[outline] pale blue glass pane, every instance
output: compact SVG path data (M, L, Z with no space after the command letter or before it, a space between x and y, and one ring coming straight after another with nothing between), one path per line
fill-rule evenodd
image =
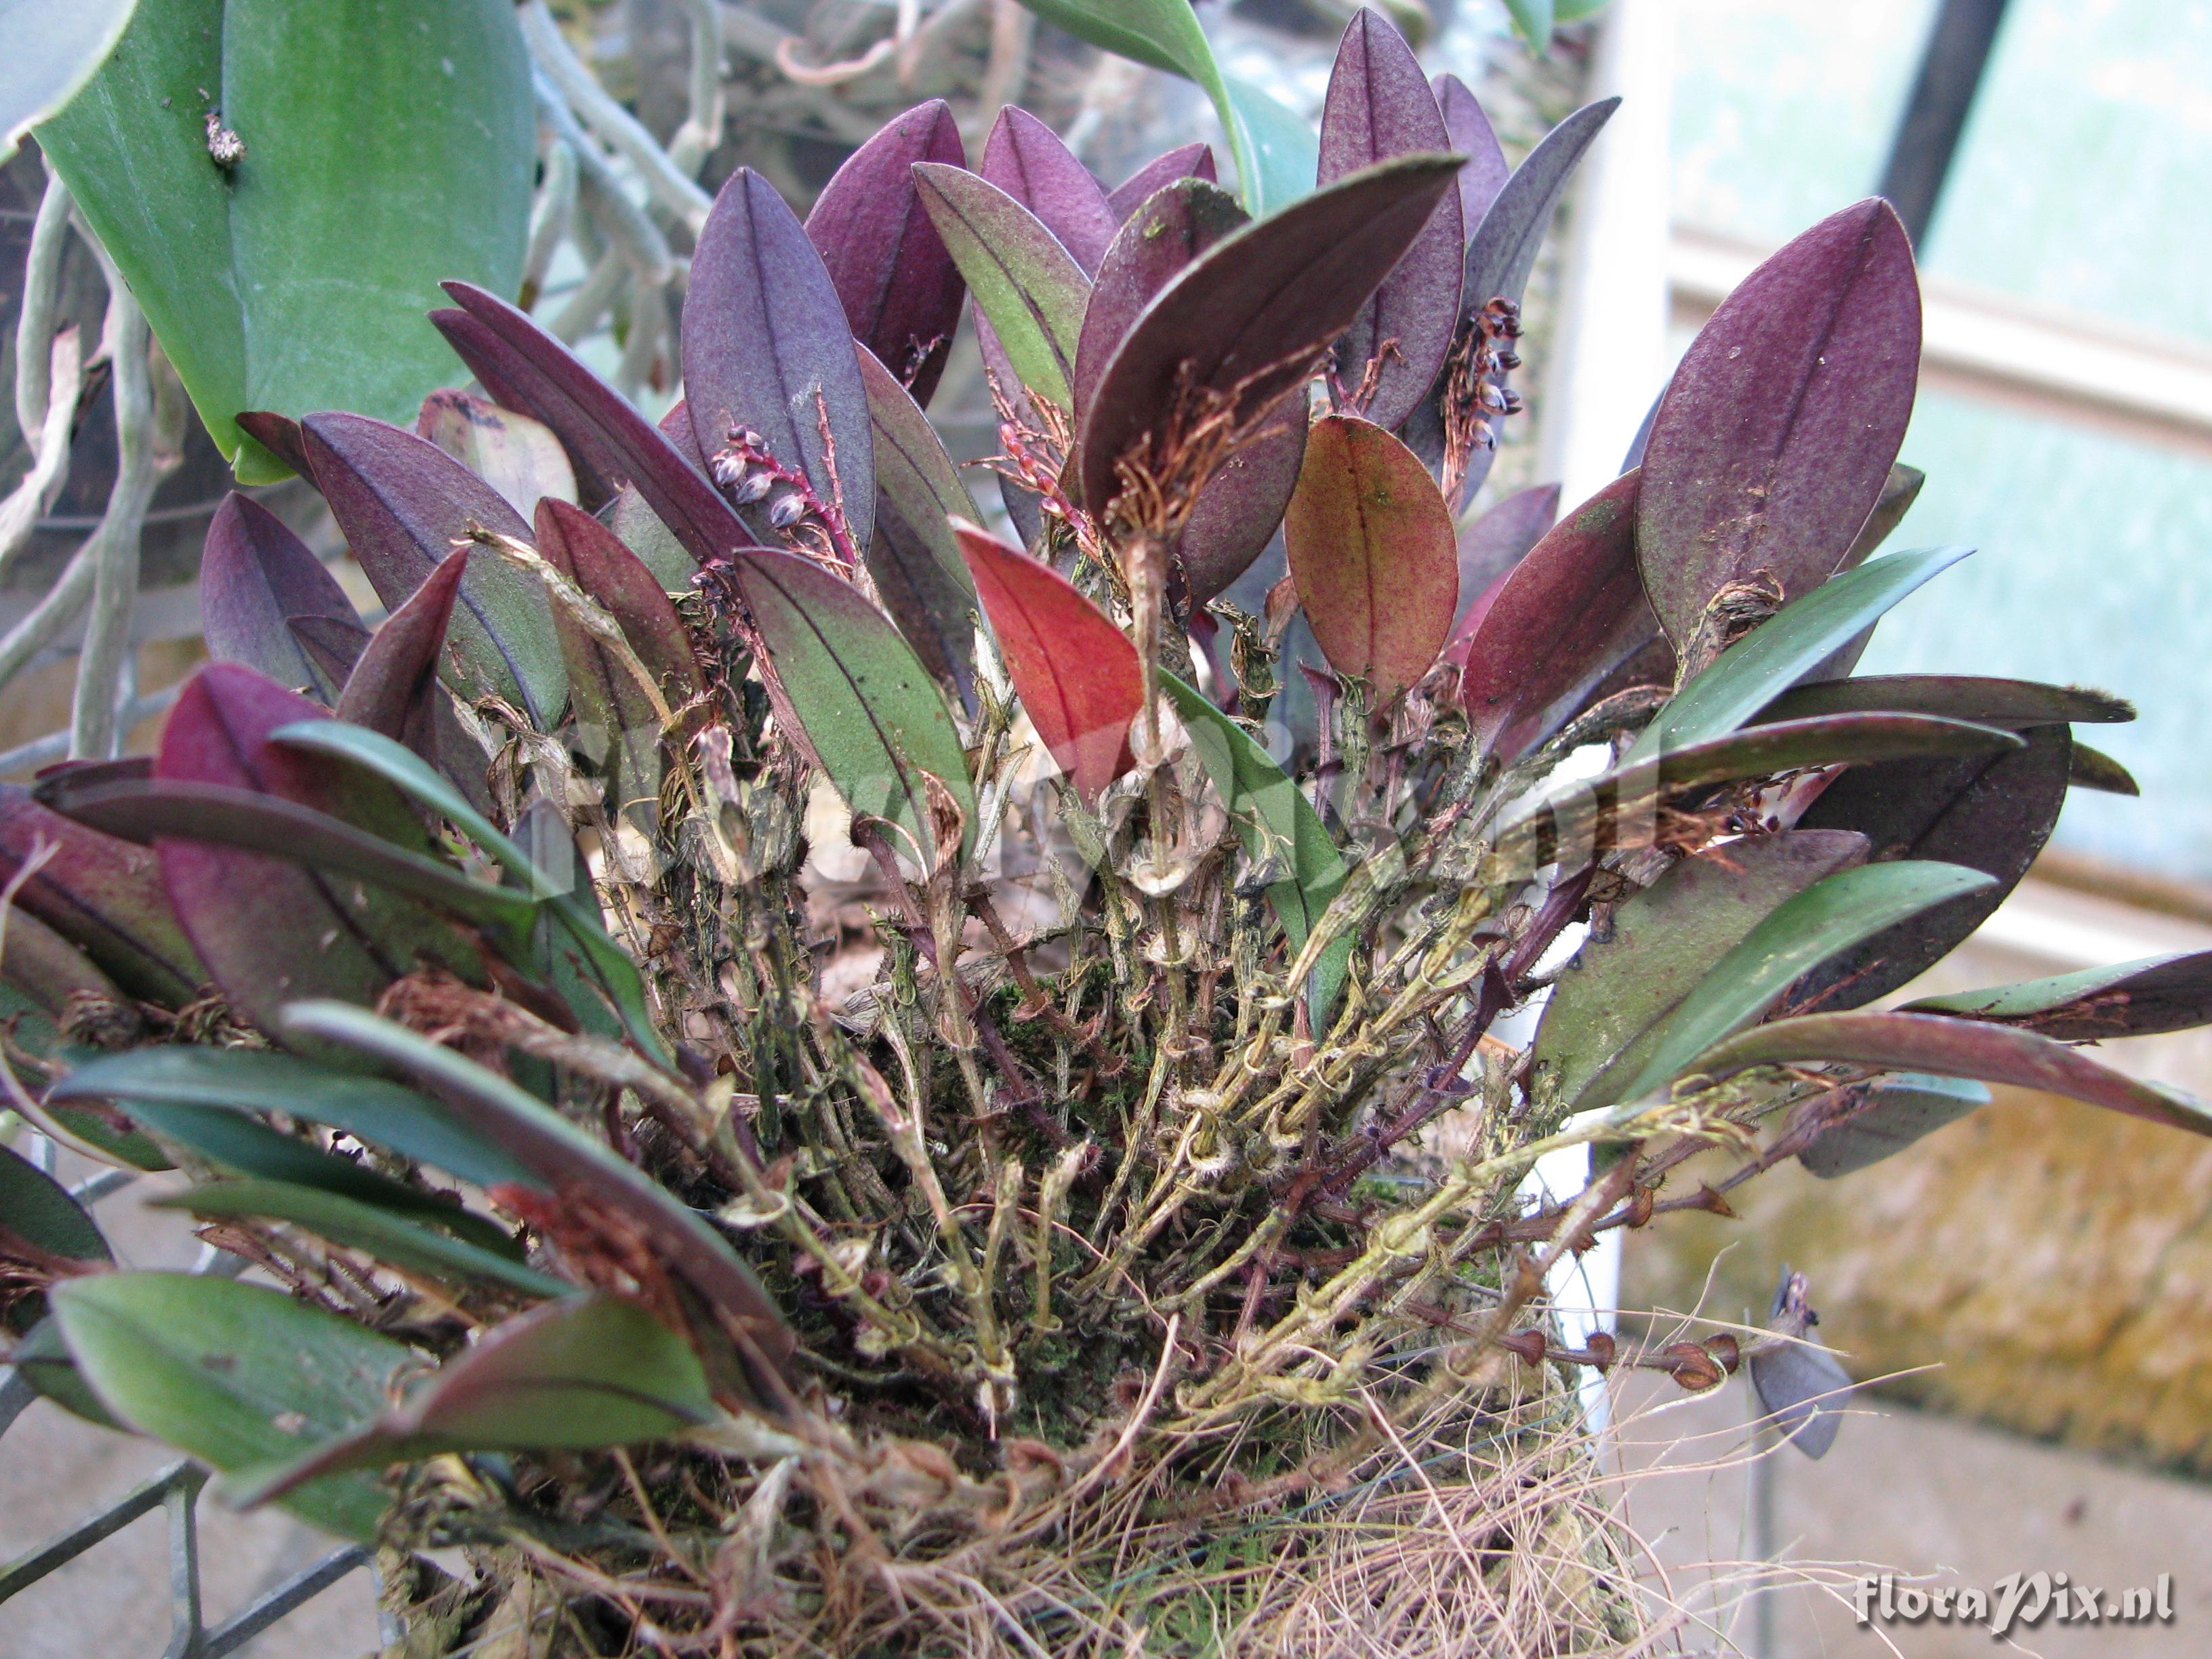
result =
M1859 672L1973 672L2094 685L2135 701L2141 718L2131 725L2081 728L2081 735L2129 767L2143 787L2141 800L2073 791L2057 840L2071 849L2161 874L2212 880L2212 776L2203 714L2212 670L2212 463L1967 400L1923 392L1902 454L1929 474L1927 486L1892 546L1965 543L1982 550L1907 601L1882 623Z
M2131 330L2212 340L2212 289L2205 273L2212 246L2212 0L2013 0L1922 258L1929 272L2111 320Z
M1676 220L1776 245L1836 210L1875 191L1934 10L1934 0L1849 0L1849 3L1778 3L1778 0L1680 0L1672 141Z

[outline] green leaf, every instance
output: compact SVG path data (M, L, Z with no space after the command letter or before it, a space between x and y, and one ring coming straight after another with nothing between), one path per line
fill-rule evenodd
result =
M1617 908L1608 932L1587 942L1555 982L1533 1048L1535 1086L1563 1112L1598 1103L1586 1097L1612 1078L1633 1075L1656 1030L1710 971L1764 918L1818 881L1867 860L1866 838L1844 831L1793 831L1735 842L1686 859Z
M257 1480L228 1482L228 1494L243 1504L258 1503L339 1473L457 1451L599 1448L677 1436L717 1415L699 1359L684 1340L636 1304L595 1291L557 1302L501 1323L418 1387L404 1403Z
M1554 0L1504 0L1516 31L1530 51L1540 56L1547 52L1557 19Z
M539 1297L560 1297L575 1293L577 1287L501 1255L434 1231L374 1205L331 1191L278 1181L247 1179L207 1183L150 1200L155 1207L182 1209L206 1218L269 1219L298 1225L336 1245L362 1250L395 1268L447 1281L483 1281Z
M39 129L40 141L131 287L217 443L246 483L275 482L288 470L235 424L237 411L347 409L410 425L425 393L457 378L451 355L425 315L440 300L437 281L456 276L509 295L519 287L533 172L534 115L527 55L507 0L448 0L429 6L386 0L305 5L287 0L145 0L100 71L61 114ZM228 169L211 157L207 118L212 113L245 144Z
M1707 1049L1759 1019L1797 978L1829 957L1928 908L1991 885L1991 878L1961 867L1921 860L1896 860L1838 872L1781 904L1721 958L1656 1032L1627 1087L1601 1091L1594 1105L1639 1098L1679 1076Z
M921 202L1024 386L1066 410L1072 408L1074 368L1091 285L1080 265L1045 226L1018 200L978 175L949 163L915 163L914 173Z
M0 0L0 162L11 157L27 131L59 112L94 76L121 36L136 7L135 0Z
M474 1129L447 1108L390 1080L339 1071L307 1060L266 1050L180 1046L149 1047L97 1057L78 1066L50 1087L49 1100L113 1100L128 1110L170 1105L249 1112L278 1112L340 1130L482 1188L507 1183L537 1184L530 1168L495 1138Z
M102 1403L121 1420L228 1474L295 1458L300 1451L370 1419L380 1411L400 1374L417 1363L408 1347L340 1318L305 1306L276 1290L206 1276L147 1272L112 1273L74 1279L57 1289L52 1299L71 1357ZM360 1476L341 1476L306 1484L288 1496L287 1507L317 1525L362 1543L373 1542L386 1501L372 1481Z
M1250 737L1197 691L1173 674L1162 671L1160 681L1253 860L1280 866L1286 872L1267 887L1267 895L1284 928L1293 958L1345 882L1348 868L1316 811L1296 785ZM1317 1034L1326 1029L1350 958L1352 940L1348 935L1330 945L1316 967L1310 991L1312 1024Z
M1237 167L1241 197L1256 218L1312 189L1316 174L1314 139L1308 131L1303 171L1297 167L1297 142L1290 132L1291 124L1303 130L1304 123L1256 87L1224 76L1188 0L1021 0L1043 20L1103 49L1194 81L1208 94L1229 137Z
M9 1361L15 1371L35 1392L79 1418L102 1428L128 1432L98 1399L71 1358L57 1320L49 1316L40 1320L11 1349Z
M830 781L852 811L888 819L913 839L907 849L922 866L934 865L939 852L924 773L938 778L963 814L961 848L972 845L977 807L957 730L928 671L889 619L853 586L809 560L782 552L750 549L732 570L799 729Z
M8 1147L0 1145L0 1227L40 1249L78 1261L112 1261L112 1254L94 1221L59 1183Z
M1969 547L1942 547L1889 555L1830 578L1732 646L1672 699L1630 751L1629 763L1732 732L1838 648L1937 574L1971 554Z
M137 1098L125 1108L131 1118L161 1138L216 1167L239 1176L316 1189L441 1228L477 1247L520 1261L522 1251L495 1222L462 1207L452 1197L406 1184L354 1160L277 1130L247 1112L228 1106Z
M2094 1041L2104 1037L2159 1034L2212 1024L2212 951L2164 955L1999 987L1917 1000L1901 1012L1932 1013L2025 1027L2062 1041Z

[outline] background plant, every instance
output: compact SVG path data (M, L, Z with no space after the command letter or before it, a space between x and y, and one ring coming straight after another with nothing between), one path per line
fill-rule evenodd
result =
M1918 483L1897 461L1917 372L1918 295L1902 230L1878 202L1817 224L1749 278L1691 347L1621 478L1565 516L1520 494L1462 523L1517 401L1519 302L1553 209L1610 107L1579 111L1510 171L1478 103L1367 11L1345 33L1306 190L1273 213L1258 151L1240 201L1193 145L1109 191L1037 120L1002 114L974 167L945 106L899 115L842 168L804 222L758 173L735 173L699 224L677 347L684 399L654 424L524 311L466 280L430 318L486 395L433 394L410 431L362 411L251 412L240 430L314 484L391 614L371 630L296 536L242 496L217 516L202 569L210 648L148 758L74 764L0 803L17 1109L90 1155L192 1177L176 1200L268 1283L112 1271L96 1229L21 1160L5 1161L9 1319L41 1388L205 1459L230 1490L378 1543L426 1651L543 1607L554 1650L1330 1650L1356 1595L1368 1638L1414 1650L1588 1651L1653 1639L1578 1431L1577 1375L1640 1365L1705 1389L1741 1364L1801 1449L1826 1449L1846 1376L1814 1342L1804 1281L1785 1273L1768 1330L1569 1344L1545 1310L1547 1276L1601 1233L1698 1207L1786 1156L1844 1174L2021 1083L2203 1133L2200 1103L2098 1066L2075 1043L2206 1019L2207 963L2193 957L1867 1012L1969 933L2027 867L2071 786L2128 787L2071 730L2130 712L2093 691L1960 677L1852 678L1869 628L1965 550L1878 553ZM965 307L992 378L1011 537L994 532L924 411ZM1205 43L1175 21L1111 43L1209 82ZM1539 1157L1590 1147L1589 1186L1533 1210L1519 1194ZM1716 1143L1743 1155L1726 1182L1670 1193L1669 1172ZM409 1551L466 1546L482 1577L449 1581ZM1496 1027L1545 999L1525 1049Z

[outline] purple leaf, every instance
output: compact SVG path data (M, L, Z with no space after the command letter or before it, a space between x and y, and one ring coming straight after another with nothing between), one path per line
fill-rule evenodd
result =
M1832 215L1784 246L1737 287L1702 330L1677 368L1655 416L1646 452L1637 535L1646 586L1669 637L1680 650L1722 586L1766 572L1795 599L1838 570L1881 496L1912 408L1920 352L1920 303L1910 242L1893 209L1875 198Z
M1134 209L1102 258L1083 318L1073 378L1074 406L1079 416L1088 409L1100 377L1135 320L1161 290L1206 252L1249 222L1249 216L1229 193L1201 180L1188 179L1172 181Z
M329 617L310 615L289 617L286 620L289 630L305 654L330 684L342 689L371 638L370 631L358 623Z
M1250 429L1305 383L1316 360L1345 329L1419 236L1443 194L1451 190L1458 163L1453 157L1402 157L1334 183L1217 245L1160 293L1115 353L1081 424L1079 450L1083 501L1103 518L1119 491L1116 466L1131 459L1158 477L1166 471L1192 410L1182 404L1182 395L1221 398L1238 428Z
M2166 955L2026 982L1916 1000L1901 1012L1936 1013L2029 1029L2061 1042L2094 1042L2110 1037L2160 1034L2212 1024L2212 951Z
M1783 694L1754 717L1759 721L1803 718L1828 713L1882 710L1929 714L2018 730L2033 726L2069 722L2112 723L2132 720L2136 711L2127 702L2100 692L2025 681L1965 676L1898 675L1863 677L1802 683Z
M463 392L447 389L433 392L423 399L416 431L488 483L521 514L529 515L543 495L573 501L578 498L574 469L560 441L542 422Z
M384 422L350 414L321 413L305 417L302 434L317 479L353 555L386 605L397 610L474 528L526 539L529 528L496 490L429 442ZM489 689L525 709L540 730L550 729L564 702L565 687L548 603L537 582L491 554L474 554L460 593L462 612L454 625L456 655Z
M694 463L557 340L518 309L488 292L459 282L444 286L463 309L434 311L432 319L480 380L494 374L510 391L495 395L544 422L561 436L582 474L586 465L611 488L625 482L635 486L660 519L702 565L723 560L756 542L734 510Z
M854 332L823 257L775 187L751 169L741 167L724 185L698 239L683 318L682 362L687 405L697 449L711 461L743 428L759 433L773 460L792 474L804 476L823 510L840 519L853 547L865 548L873 523L873 472L867 402L855 357Z
M171 909L156 860L149 850L85 827L48 809L21 786L0 783L0 881L12 880L35 848L52 848L55 853L15 894L15 908L42 922L86 955L99 969L134 996L174 1009L191 1000L210 982L208 975Z
M1049 127L1026 111L1010 105L1002 108L987 140L979 174L1029 209L1058 239L1087 275L1095 276L1121 222L1097 180Z
M1561 490L1558 483L1524 489L1498 502L1458 534L1460 615L1455 619L1455 632L1465 624L1468 608L1510 573L1556 522Z
M1851 829L1869 836L1875 860L1937 860L1978 870L1996 878L1995 886L1929 909L1830 963L1792 989L1790 1006L1834 1009L1857 1006L1903 986L1965 940L2017 885L2047 839L2065 799L2071 743L2066 726L2032 726L2022 748L1977 757L1896 760L1853 768L1828 786L1799 821L1803 826Z
M917 161L965 166L965 154L952 112L940 99L896 116L843 163L820 194L806 222L806 231L823 258L855 337L896 374L920 404L926 406L939 381L958 321L965 285L915 191L911 168Z
M1215 158L1208 143L1196 143L1173 149L1139 168L1109 193L1108 203L1118 223L1124 223L1158 191L1177 179L1189 178L1216 184L1218 177Z
M1457 560L1450 509L1418 458L1388 430L1356 416L1338 415L1315 422L1309 434L1304 463L1284 525L1290 568L1316 641L1338 674L1366 681L1379 710L1426 674L1449 633L1456 601Z
M878 495L875 537L867 554L869 568L886 610L934 677L966 687L972 678L972 585L951 524L955 519L974 520L981 516L948 453L918 404L885 367L863 349L860 364L870 401Z
M2135 1079L2101 1066L2063 1043L2027 1030L1934 1015L1899 1012L1819 1013L1775 1021L1723 1042L1698 1058L1694 1072L1717 1079L1753 1066L1830 1061L1970 1079L2068 1097L2201 1134L2212 1134L2212 1109L2179 1090Z
M1577 110L1545 137L1502 186L1468 238L1462 302L1463 314L1471 315L1497 296L1519 302L1545 233L1573 172L1620 101L1617 97L1599 100Z
M1472 628L1454 647L1463 660L1462 698L1476 739L1504 760L1510 761L1543 740L1576 711L1585 694L1659 632L1637 572L1632 529L1639 474L1629 473L1606 487L1542 538L1499 585L1486 606L1469 613Z
M1400 263L1372 295L1336 349L1337 376L1353 400L1345 407L1386 428L1395 428L1410 414L1437 378L1458 328L1466 236L1460 193L1447 193ZM1453 147L1446 123L1412 48L1391 24L1370 8L1356 12L1340 44L1320 124L1318 179L1325 185L1381 161L1410 154L1447 152Z
M1445 72L1437 76L1431 87L1449 136L1449 149L1468 158L1459 176L1459 192L1464 225L1470 233L1482 220L1509 176L1510 170L1490 121L1473 93L1457 76Z
M210 523L201 560L199 589L203 629L210 658L248 665L289 685L307 689L328 702L343 681L325 676L317 659L304 649L288 624L289 617L315 617L359 628L358 614L333 576L308 548L275 515L247 496L234 492L226 496Z
M1295 490L1306 453L1308 429L1304 410L1286 407L1281 416L1231 453L1200 487L1176 544L1190 603L1203 604L1227 590L1270 544Z
M622 628L625 639L659 684L672 709L679 708L705 689L689 634L675 606L653 574L605 525L567 502L549 500L539 502L534 526L538 551L586 594L605 608Z
M445 640L468 565L466 556L455 555L438 564L404 603L397 607L367 641L334 710L339 719L399 740L435 764L439 758L435 715L440 706L439 672Z
M329 994L371 1006L389 983L427 958L466 973L474 957L457 936L413 904L360 883L325 875L279 858L185 839L157 836L154 846L170 903L215 981L242 1018L274 1034L283 1005L302 995ZM319 706L240 665L210 665L189 679L165 722L153 769L156 782L200 783L270 795L325 813L410 851L428 851L428 837L400 799L387 787L314 756L270 744L268 733L295 720L330 718Z

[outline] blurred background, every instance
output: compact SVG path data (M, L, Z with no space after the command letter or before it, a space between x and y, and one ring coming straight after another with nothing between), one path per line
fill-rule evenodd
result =
M1674 360L1725 292L1790 234L1877 190L1897 204L1917 243L1927 301L1924 376L1902 459L1929 476L1897 544L1972 544L1981 552L1885 622L1862 668L2078 679L2135 701L2142 718L2098 739L2141 783L2141 799L2075 791L2037 872L1939 978L1950 989L2212 945L2212 780L2201 731L2212 643L2212 0L1616 0L1531 53L1500 0L1391 0L1391 15L1477 89L1514 159L1574 106L1615 92L1626 101L1581 175L1529 295L1528 399L1479 507L1528 483L1560 480L1570 504L1610 479ZM2040 1568L2114 1588L2172 1572L2172 1625L2017 1632L2028 1651L2123 1658L2212 1651L2212 1569L2197 1571L2212 1523L2212 1149L2110 1115L2001 1090L1998 1105L1918 1144L1866 1186L1784 1170L1743 1190L1756 1228L1695 1216L1638 1235L1622 1267L1621 1304L1757 1317L1784 1260L1810 1274L1826 1335L1876 1388L1828 1461L1735 1465L1747 1444L1741 1389L1623 1401L1621 1457L1684 1472L1638 1486L1632 1516L1669 1567L1740 1558L1869 1561L1966 1585ZM741 162L762 167L801 210L850 148L897 109L934 94L953 98L974 155L999 102L1018 100L1048 118L1108 181L1212 121L1194 88L1094 54L1002 0L570 0L552 9L575 56L665 143L702 110L693 65L703 25L721 57L720 125L696 173L708 191ZM169 1612L160 1509L9 1605L0 1638L5 1656L157 1653ZM149 526L129 708L143 745L172 685L199 655L193 569L227 471L196 425L182 421ZM12 1559L125 1492L160 1460L36 1404L7 1442L0 1559ZM547 265L538 301L655 414L676 392L668 364L625 346L645 315L680 304L682 271L617 291L598 279L592 237L579 234ZM1343 0L1212 0L1199 8L1230 66L1312 113L1350 5ZM1728 1616L1728 1635L1762 1659L1899 1650L1921 1659L1990 1651L1987 1632L1937 1626L1855 1629L1847 1606L1818 1592L1765 1595ZM84 389L70 478L0 589L0 634L29 612L102 508L114 463L98 380ZM18 778L60 754L76 647L64 632L10 685L0 707L0 773ZM210 1620L313 1558L284 1522L210 1520ZM358 1574L247 1650L264 1656L367 1652L379 1642L367 1575ZM31 146L0 174L0 290L16 290L44 174ZM2109 1045L2121 1066L2212 1095L2212 1044L2187 1036ZM971 363L939 395L970 457L993 446L988 403ZM61 309L96 338L102 289L81 245L64 259ZM296 483L257 493L337 556L315 498ZM144 1266L191 1260L193 1241L150 1224L123 1227ZM0 305L0 380L13 380L14 291ZM28 468L18 440L0 447L0 489ZM653 204L612 146L608 179Z

